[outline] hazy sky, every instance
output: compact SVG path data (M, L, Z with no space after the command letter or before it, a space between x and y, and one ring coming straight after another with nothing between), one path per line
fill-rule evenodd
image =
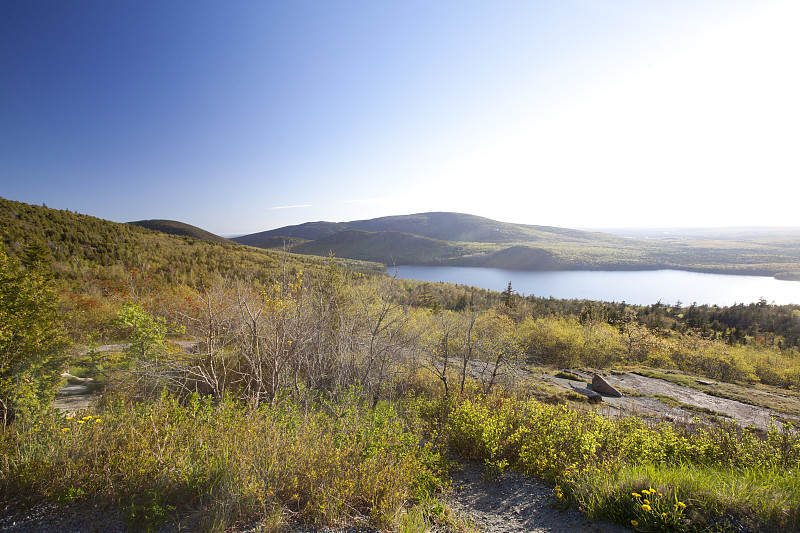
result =
M162 218L181 220L220 234L249 233L312 220L340 221L428 211L458 211L514 222L571 227L800 225L800 1L658 0L449 1L423 0L235 1L7 0L0 3L0 197L76 211L116 221Z

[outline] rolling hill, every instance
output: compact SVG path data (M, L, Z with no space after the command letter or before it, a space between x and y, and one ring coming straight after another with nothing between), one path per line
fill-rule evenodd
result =
M238 237L228 240L189 224L168 220L151 220L120 224L64 210L56 210L0 199L0 237L13 255L28 238L41 239L52 251L58 275L78 280L91 268L100 268L116 279L129 267L154 269L163 276L187 282L193 280L201 265L222 275L247 276L281 260L274 251L291 252L292 261L313 262L332 253L340 259L353 260L355 269L373 272L385 265L473 266L525 270L644 270L664 268L718 273L772 276L782 279L800 280L800 236L796 230L772 230L762 235L747 231L743 235L711 233L690 236L673 235L668 238L633 238L597 232L500 222L477 216L455 213L426 213L344 222L312 222Z
M343 222L312 222L261 232L231 239L238 243L265 248L283 247L288 244L293 252L314 255L334 254L339 257L381 262L388 265L429 265L474 266L526 270L636 270L665 268L719 273L773 276L785 279L800 279L800 243L797 232L789 232L777 237L774 231L760 239L749 233L741 238L716 239L680 236L668 239L634 238L604 233L553 227L507 223L467 214L434 212Z
M350 230L358 230L368 232L394 232L411 234L444 241L490 243L522 243L564 241L584 242L601 240L607 242L623 243L628 239L611 235L555 227L526 225L501 222L473 215L445 212L434 212L409 215L383 217L372 219L336 223L319 221L284 227L231 239L237 242L262 248L265 241L277 237L287 237L311 240L317 240Z
M219 237L220 241L201 238L215 235L190 225L171 221L156 221L151 226L164 228L171 231L155 231L139 224L118 223L66 210L58 210L0 198L0 252L16 256L32 241L41 242L50 249L55 277L67 285L80 286L94 279L102 279L112 284L125 283L137 272L147 272L161 283L178 283L195 284L213 275L229 278L256 279L265 283L278 275L285 268L310 272L322 270L327 262L311 255L287 254L240 245ZM369 274L382 272L381 265L341 259L348 268ZM187 230L191 235L174 233Z
M128 222L129 224L172 235L191 237L203 241L219 243L227 243L232 244L232 241L192 225L174 220L150 219L152 220L144 220Z

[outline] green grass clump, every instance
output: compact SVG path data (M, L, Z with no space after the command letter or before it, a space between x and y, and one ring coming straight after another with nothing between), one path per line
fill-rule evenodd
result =
M0 489L4 497L31 500L43 497L57 502L91 499L120 505L131 524L151 528L168 518L193 513L203 530L220 530L238 521L270 516L273 527L290 518L321 525L344 524L365 516L378 528L395 524L413 504L428 500L440 485L441 459L431 445L421 445L390 406L378 406L376 410L364 409L353 399L331 410L319 409L304 412L292 404L249 411L229 400L217 403L192 397L183 402L166 395L157 400L143 403L113 401L99 414L70 417L53 416L29 425L19 424L8 430L1 440Z

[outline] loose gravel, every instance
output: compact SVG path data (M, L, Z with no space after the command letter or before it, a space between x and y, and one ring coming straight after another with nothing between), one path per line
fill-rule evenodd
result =
M453 476L453 489L449 499L450 507L460 515L472 521L479 529L488 533L589 533L628 533L632 529L608 522L590 523L576 509L560 510L555 507L556 499L552 486L512 471L504 472L496 482L484 480L484 466L478 462L466 462Z

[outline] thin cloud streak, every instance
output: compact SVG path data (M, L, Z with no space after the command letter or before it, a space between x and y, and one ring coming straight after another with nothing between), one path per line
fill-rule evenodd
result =
M298 205L276 206L271 207L268 209L276 210L285 209L289 209L304 208L313 207L313 205L309 204L300 204Z

